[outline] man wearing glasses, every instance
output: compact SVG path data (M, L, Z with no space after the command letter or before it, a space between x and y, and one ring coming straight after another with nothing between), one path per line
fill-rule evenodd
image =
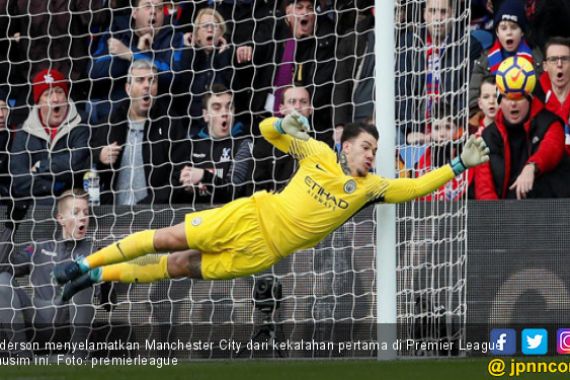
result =
M570 91L570 38L562 37L552 37L546 42L545 49L544 72L541 76L536 91L536 97L545 104L546 109L558 115L564 121L566 151L570 154L570 129L569 125L570 113L570 96L568 96Z

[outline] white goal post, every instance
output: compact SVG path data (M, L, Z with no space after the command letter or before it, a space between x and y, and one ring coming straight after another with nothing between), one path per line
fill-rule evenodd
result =
M376 124L379 130L380 138L377 159L377 172L381 175L388 178L395 178L395 162L396 140L394 72L395 30L394 26L395 0L375 0L375 8L383 10L376 14L375 36L376 74ZM396 303L397 299L396 276L396 206L392 204L382 204L376 206L375 216L377 220L376 266L378 337L379 342L394 342L397 338L397 312ZM378 350L378 358L382 360L388 360L396 358L398 352L394 350Z

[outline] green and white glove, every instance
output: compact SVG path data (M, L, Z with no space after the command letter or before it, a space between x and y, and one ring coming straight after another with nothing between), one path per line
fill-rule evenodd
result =
M489 158L490 151L485 142L481 137L476 137L472 134L466 143L460 156L455 158L451 161L451 165L455 174L458 175L465 171L468 168L474 167L490 160L490 156Z
M310 129L310 127L308 119L300 114L296 111L293 111L283 119L278 119L275 124L275 129L281 133L285 133L295 138L307 141L310 137L308 133Z

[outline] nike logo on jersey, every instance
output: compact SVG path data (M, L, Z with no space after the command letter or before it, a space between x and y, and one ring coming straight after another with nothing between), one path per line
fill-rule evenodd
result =
M198 158L205 158L206 156L206 154L203 154L196 153L192 154L193 157Z
M317 163L316 166L317 169L322 171L325 172L327 171L323 168Z

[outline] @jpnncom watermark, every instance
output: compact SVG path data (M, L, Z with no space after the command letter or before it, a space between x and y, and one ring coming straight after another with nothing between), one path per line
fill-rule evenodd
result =
M562 373L570 373L570 362L538 361L518 361L515 359L510 359L510 361L506 361L502 359L492 359L488 364L488 371L491 376L498 377L508 376L509 377L517 377L524 374L535 373L543 373L547 374Z

